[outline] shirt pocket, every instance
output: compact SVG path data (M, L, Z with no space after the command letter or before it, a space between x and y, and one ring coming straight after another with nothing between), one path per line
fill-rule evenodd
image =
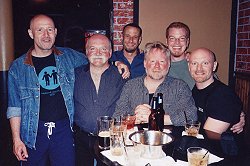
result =
M20 96L21 106L22 114L27 114L29 110L33 109L35 108L31 108L33 101L34 103L34 98L39 98L39 95L35 96L34 93L34 88L21 87L19 90L20 90Z

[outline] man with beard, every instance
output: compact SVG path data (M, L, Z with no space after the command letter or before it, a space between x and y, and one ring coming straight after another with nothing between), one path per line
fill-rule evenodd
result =
M184 81L189 85L190 89L192 89L195 83L188 70L188 63L186 57L185 51L186 51L189 45L190 41L190 31L189 27L185 24L181 22L173 22L167 27L166 32L166 44L171 54L171 66L168 75L173 77L176 78L182 79Z
M115 110L115 106L120 94L125 81L119 73L116 67L109 65L108 61L112 54L111 43L107 37L100 34L96 34L89 38L86 44L86 54L89 61L89 65L81 66L75 69L75 78L76 76L75 85L74 95L75 107L75 116L74 121L76 125L75 139L76 151L76 166L88 165L92 166L94 165L93 148L96 139L97 133L97 125L96 121L98 116L112 116Z
M13 62L10 68L8 78L8 101L7 118L10 119L10 124L12 132L13 144L13 151L19 161L21 161L21 165L33 165L46 166L49 159L50 165L60 165L75 166L75 154L72 130L73 125L74 107L73 99L74 79L75 81L74 68L88 63L84 54L68 48L57 47L54 45L57 33L57 29L54 24L54 22L49 16L39 14L33 17L30 22L30 28L28 31L29 36L33 39L33 45L28 52L17 59ZM55 73L58 80L53 83L53 77L50 76ZM49 74L47 79L43 79L45 73ZM130 75L122 75L126 77Z
M191 90L194 87L195 83L194 79L192 78L188 69L188 60L187 62L188 57L186 53L187 50L190 42L190 31L189 27L185 24L181 22L173 22L167 27L166 32L166 45L167 45L171 55L171 67L170 67L168 75L173 77L176 78L184 80L189 86ZM240 116L240 122L232 126L231 130L238 133L242 132L245 124L245 119L243 111Z
M145 70L143 64L144 57L144 53L140 53L139 46L141 42L142 38L142 30L138 25L134 23L131 23L124 26L122 34L123 36L123 41L122 39L123 45L123 50L113 52L112 59L111 59L113 62L118 61L122 62L128 66L131 74L131 78L136 78L134 77L142 76L145 72Z
M160 42L155 42L146 44L145 49L144 66L146 70L146 74L128 81L124 86L120 98L117 102L116 106L116 110L113 116L117 117L125 113L136 113L136 123L148 123L148 117L151 113L150 106L151 100L153 96L157 96L157 93L163 93L163 107L165 111L164 120L164 124L167 125L184 126L185 122L185 110L188 120L197 120L197 110L194 104L191 92L188 86L184 81L167 76L168 71L170 66L170 55L169 51L165 45Z

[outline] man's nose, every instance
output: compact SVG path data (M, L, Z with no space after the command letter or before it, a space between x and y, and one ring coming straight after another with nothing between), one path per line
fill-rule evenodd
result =
M49 36L49 33L47 29L45 29L44 32L44 36Z
M155 66L156 67L160 67L160 65L159 61L156 61Z

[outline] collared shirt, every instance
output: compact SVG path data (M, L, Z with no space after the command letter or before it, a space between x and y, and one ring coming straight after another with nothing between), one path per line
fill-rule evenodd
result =
M188 120L197 120L197 111L192 95L191 91L188 86L184 81L167 76L163 82L159 85L154 94L155 97L159 93L163 93L163 106L165 113L169 115L173 125L178 126L185 126L185 117L184 110L186 113ZM128 81L124 86L119 101L118 99L115 112L113 116L117 117L124 113L128 112L134 112L135 108L139 105L144 104L149 104L149 93L147 89L144 84L144 80L146 76L145 75Z
M106 70L104 72L101 76L101 78L98 93L97 92L93 81L90 74L89 65L88 65L78 67L75 71L76 80L75 81L74 99L75 105L75 115L74 120L77 126L78 126L84 131L90 133L96 133L97 129L97 117L102 116L112 116L115 110L116 101L119 99L121 91L125 81L121 76L118 71L116 67L111 66Z
M7 118L17 117L21 117L20 131L22 141L30 148L35 148L36 137L37 135L39 117L40 105L40 86L34 65L33 65L31 52L33 49L32 47L28 52L17 59L13 62L8 73L8 101ZM53 52L55 56L56 65L61 89L69 118L71 126L73 126L74 107L73 98L73 93L75 77L74 74L74 68L87 63L87 60L84 54L68 48L53 47Z
M117 51L113 52L112 56L111 61L120 61L127 65L129 69L131 74L130 78L135 78L139 76L143 76L141 75L145 74L144 61L144 53L140 53L138 49L137 51L137 55L134 58L131 64L129 62L125 56L124 57L124 53L122 49L121 51Z

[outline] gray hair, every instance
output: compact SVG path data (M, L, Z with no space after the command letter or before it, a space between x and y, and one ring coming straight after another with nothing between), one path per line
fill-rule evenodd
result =
M165 46L162 42L158 41L153 41L155 42L150 42L145 45L144 54L145 54L144 58L145 60L147 56L151 50L156 49L162 51L166 56L169 61L170 59L170 52L166 45Z

